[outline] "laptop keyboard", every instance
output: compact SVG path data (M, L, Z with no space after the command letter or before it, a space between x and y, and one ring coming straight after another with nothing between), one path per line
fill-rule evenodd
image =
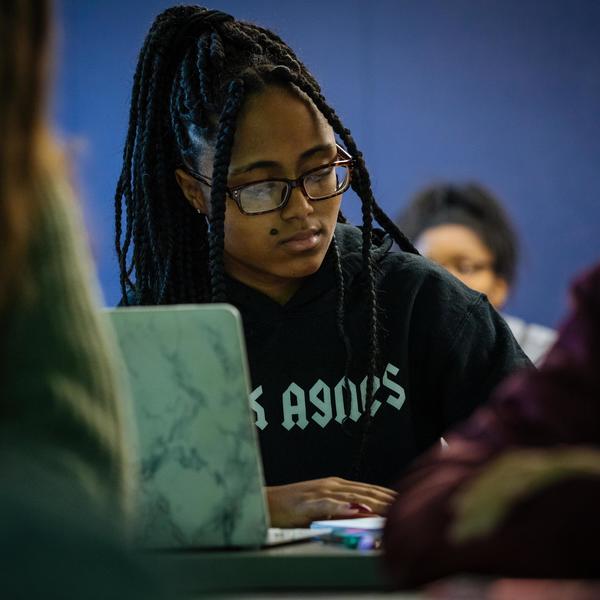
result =
M296 541L307 540L321 535L324 532L315 530L308 528L269 528L267 538L266 545L275 545L288 543Z

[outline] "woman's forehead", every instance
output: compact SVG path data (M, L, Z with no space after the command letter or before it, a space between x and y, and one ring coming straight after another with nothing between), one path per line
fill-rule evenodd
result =
M471 228L463 224L453 223L446 223L433 226L423 231L417 241L417 246L422 253L428 256L436 255L441 256L459 256L491 259L493 256L491 249L486 245L477 232Z
M315 148L322 148L320 155L330 160L335 155L335 138L333 130L325 118L306 95L291 89L277 85L264 88L248 97L237 119L230 163L233 170L243 169L245 165L259 162L288 163L298 163ZM201 160L200 171L210 169L213 163L216 144L216 139L213 144L206 144Z
M334 140L333 130L325 118L309 98L291 89L278 86L269 86L262 91L249 97L240 113L236 127L235 142L246 149L253 146L269 146L273 144L297 144L302 143L309 146Z

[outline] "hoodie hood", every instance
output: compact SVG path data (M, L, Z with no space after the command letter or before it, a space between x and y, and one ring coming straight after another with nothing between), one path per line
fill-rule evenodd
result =
M336 226L335 237L340 252L345 283L345 287L349 287L352 283L356 276L362 272L362 229L353 225L340 223ZM380 263L393 245L393 241L390 236L380 229L373 229L371 252L377 266ZM329 250L327 258L333 254L333 248Z

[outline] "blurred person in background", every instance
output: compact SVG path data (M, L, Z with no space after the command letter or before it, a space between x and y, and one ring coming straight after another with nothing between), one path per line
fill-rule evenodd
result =
M451 575L468 573L508 577L597 579L600 569L600 555L596 549L600 533L600 359L600 263L574 282L571 314L560 328L558 338L538 370L524 370L510 377L500 386L489 404L479 410L461 427L448 435L448 447L442 452L432 451L414 465L397 487L398 499L389 511L385 534L385 558L396 582L402 586L413 586ZM578 597L598 597L591 591Z
M134 599L133 588L144 594L145 579L124 548L120 537L125 528L132 479L128 473L124 418L127 405L114 363L115 349L98 311L96 282L73 195L66 176L64 158L48 127L47 96L51 69L52 7L48 0L0 0L0 240L0 541L0 561L2 565L2 594L11 597L112 598L117 589Z
M458 184L442 183L428 187L419 192L397 219L397 224L413 242L421 253L444 267L467 286L486 295L497 311L503 308L515 283L519 256L519 242L513 225L500 203L488 190L476 183ZM556 337L555 330L536 324L532 324L510 315L502 314L516 339L533 363L539 363Z

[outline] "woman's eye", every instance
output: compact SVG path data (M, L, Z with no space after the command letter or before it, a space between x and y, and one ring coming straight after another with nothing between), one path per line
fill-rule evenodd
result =
M456 271L462 275L472 275L481 271L485 269L488 266L480 263L463 262L456 264Z
M328 177L332 174L333 170L333 166L328 166L312 173L307 178L312 181L319 181Z
M457 267L457 272L461 274L462 275L468 275L474 273L473 269L469 266L463 265L461 265Z

